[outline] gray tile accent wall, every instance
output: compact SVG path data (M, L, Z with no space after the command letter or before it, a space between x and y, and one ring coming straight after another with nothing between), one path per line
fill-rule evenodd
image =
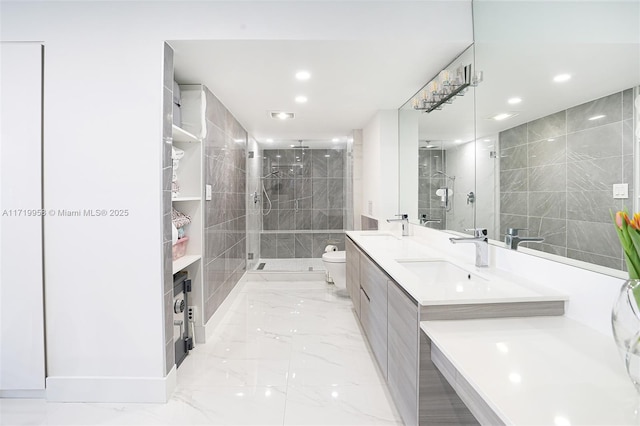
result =
M162 197L163 211L163 227L162 231L163 241L163 275L162 282L164 298L164 313L165 367L165 376L169 373L175 363L175 351L173 341L173 312L172 308L173 294L172 246L171 209L171 186L172 164L171 158L172 138L173 106L173 82L174 78L173 67L173 50L168 44L164 42L163 93L163 118L162 147L162 183L163 193Z
M528 236L544 236L544 244L527 244L528 248L539 250L618 269L624 269L624 261L615 230L611 222L610 212L626 208L631 212L634 194L633 181L633 89L629 89L555 113L501 132L499 136L500 152L500 238L504 238L505 229L510 227L529 228ZM627 183L629 187L629 199L612 199L612 184ZM604 115L601 119L589 120L597 115Z
M444 207L441 206L441 198L435 194L437 190L447 185L447 180L444 176L435 174L438 171L444 171L444 168L446 151L442 150L428 149L419 149L418 178L419 189L418 194L418 210L419 218L426 214L427 219L439 219L441 223L430 223L426 226L436 229L446 229L446 216Z
M346 149L283 149L281 150L263 150L262 176L266 176L263 181L268 197L263 197L263 212L270 211L263 218L263 232L260 239L260 257L265 258L299 258L320 257L330 239L343 246L346 215L345 193L346 188L345 175ZM273 171L278 174L269 176ZM328 237L335 234L335 238Z
M206 136L204 140L204 168L205 184L212 185L212 200L205 201L204 252L204 322L206 323L238 282L246 269L246 244L247 240L246 223L246 163L248 135L243 127L213 93L203 86L206 102Z

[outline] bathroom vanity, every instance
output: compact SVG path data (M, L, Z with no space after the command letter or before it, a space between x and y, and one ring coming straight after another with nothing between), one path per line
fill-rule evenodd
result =
M478 424L477 420L433 362L431 340L420 329L421 322L429 320L446 320L563 315L567 296L492 268L478 268L473 266L472 257L466 262L433 249L414 237L399 237L383 232L347 231L346 247L347 289L362 327L377 363L386 380L391 394L405 424Z

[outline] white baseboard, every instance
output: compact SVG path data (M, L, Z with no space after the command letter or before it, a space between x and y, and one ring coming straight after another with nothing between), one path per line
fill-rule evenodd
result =
M0 390L0 398L11 398L32 399L45 399L45 389L38 389L36 390Z
M177 379L175 365L166 377L104 377L82 376L75 377L51 376L46 379L46 400L54 402L91 402L114 403L166 403L175 389Z
M234 304L242 290L247 280L247 273L245 272L241 278L228 295L209 320L204 326L195 326L195 341L196 345L206 343L207 337L211 335L213 331L221 322Z

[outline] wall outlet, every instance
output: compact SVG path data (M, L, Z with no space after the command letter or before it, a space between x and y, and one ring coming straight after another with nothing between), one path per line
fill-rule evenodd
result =
M212 185L208 184L206 184L205 187L205 197L206 201L211 201L212 199Z
M188 306L187 311L187 315L189 323L190 322L194 322L195 320L195 306Z
M627 199L628 197L628 184L614 184L613 187L613 198L616 199Z

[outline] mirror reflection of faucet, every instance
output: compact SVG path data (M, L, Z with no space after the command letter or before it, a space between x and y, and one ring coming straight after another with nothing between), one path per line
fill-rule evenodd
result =
M513 250L517 250L519 244L529 242L543 242L545 238L539 237L519 237L519 231L528 230L525 228L508 228L505 234L505 245L509 248Z
M427 224L432 223L441 223L441 219L429 219L426 214L421 214L420 219L420 224L423 226L427 226Z

